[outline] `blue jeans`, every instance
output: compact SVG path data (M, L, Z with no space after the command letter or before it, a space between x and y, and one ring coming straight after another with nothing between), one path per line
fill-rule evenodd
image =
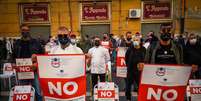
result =
M32 80L19 80L19 84L22 85L32 85L34 87L35 91L36 101L42 101L42 98L40 86L38 78L38 74L36 73L34 73L34 79Z

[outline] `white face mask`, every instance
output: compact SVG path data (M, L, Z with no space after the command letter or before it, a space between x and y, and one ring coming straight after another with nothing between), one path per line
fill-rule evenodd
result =
M50 39L50 42L54 42L54 39Z
M198 39L193 39L189 40L190 44L196 44L197 40Z
M140 42L139 44L139 41L133 41L133 46L136 47L134 46L139 46Z
M74 44L76 44L76 39L71 39L71 43Z

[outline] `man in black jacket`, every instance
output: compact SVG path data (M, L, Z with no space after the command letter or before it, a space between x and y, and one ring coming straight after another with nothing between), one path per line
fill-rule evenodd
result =
M135 80L136 83L138 87L139 85L140 73L137 68L138 64L139 63L144 61L144 59L146 51L145 47L144 47L139 43L141 42L139 37L135 37L133 41L133 43L128 49L126 52L125 61L126 61L127 71L126 86L126 92L125 94L127 98L127 100L131 100L131 89L132 83L133 85Z
M14 45L14 58L31 58L32 54L41 54L45 51L44 50L41 45L40 42L39 42L35 39L32 38L29 32L30 30L28 25L23 25L19 28L21 28L21 35L22 35L21 39L17 40Z
M30 30L29 26L25 24L24 24L20 26L21 30L21 35L22 35L21 39L17 40L14 44L14 59L19 58L31 58L33 54L40 54L44 53L44 51L40 43L41 42L39 42L35 39L34 39L31 37L29 32ZM37 70L35 68L31 68L34 70L34 80L21 80L18 82L22 85L27 85L32 84L32 85L35 89L35 90L37 101L42 101L42 97L40 92L40 88L38 79Z

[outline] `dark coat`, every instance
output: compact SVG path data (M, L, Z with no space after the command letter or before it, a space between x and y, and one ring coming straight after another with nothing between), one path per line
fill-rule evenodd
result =
M130 46L126 52L125 59L125 60L127 68L127 74L128 76L133 73L138 71L137 66L138 63L143 62L144 62L144 58L145 58L146 51L145 47L142 46L138 49L134 48L132 44L131 48Z
M24 55L22 51L24 51L22 49L23 45L23 41L20 39L18 40L14 43L14 51L13 56L14 54L14 59L17 58L30 58L32 54L43 54L44 52L44 48L41 47L43 46L39 43L41 42L39 42L35 39L30 39L29 44L28 43L29 47L28 45L30 52L29 53L31 54L26 54L25 53L26 57L23 57Z
M199 39L195 45L191 45L187 40L187 43L184 48L184 63L186 64L193 65L191 64L199 65L200 68L201 66L201 41L200 43Z

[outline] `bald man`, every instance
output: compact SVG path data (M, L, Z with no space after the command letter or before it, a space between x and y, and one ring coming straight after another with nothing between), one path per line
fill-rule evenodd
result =
M59 27L57 34L58 42L59 40L59 45L56 46L50 50L50 54L83 54L83 52L79 47L75 46L72 45L71 42L69 33L70 34L67 28L65 27Z

